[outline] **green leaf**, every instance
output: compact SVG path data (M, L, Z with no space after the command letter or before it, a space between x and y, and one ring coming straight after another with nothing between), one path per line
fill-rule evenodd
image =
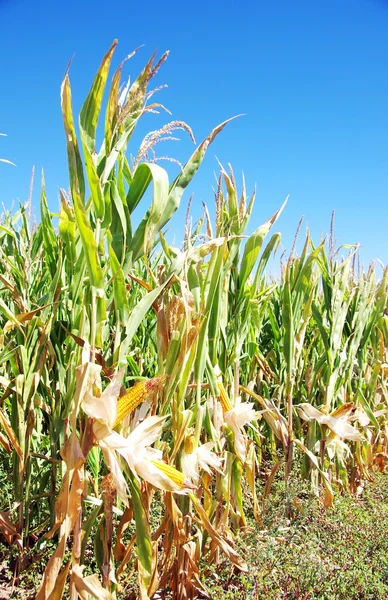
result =
M58 254L57 237L53 227L51 217L48 208L46 196L44 176L42 171L42 177L41 184L42 188L41 195L41 223L43 242L47 263L52 277L54 277L57 267Z
M112 247L112 237L109 231L108 234L108 244L110 263L113 279L113 289L115 308L122 325L126 325L129 317L129 308L127 298L127 294L124 275L120 264Z
M66 255L68 260L72 263L76 263L76 225L74 213L74 210L70 207L62 190L60 190L61 204L58 227L61 238L63 242Z
M126 328L126 337L123 341L120 347L120 363L122 362L126 363L126 352L139 326L143 320L146 314L154 302L169 283L169 278L164 283L145 295L140 302L137 303L130 315Z
M185 165L182 172L178 175L170 187L168 200L161 228L169 220L179 207L182 196L185 189L193 179L201 164L205 156L207 150L209 146L228 123L240 116L240 114L225 121L212 130L208 136L203 141L194 152Z
M132 213L138 205L152 180L152 172L147 163L140 163L137 167L133 176L132 182L130 186L129 190L127 194L127 204L129 212Z
M136 539L138 559L142 566L143 575L147 588L150 583L152 572L152 547L150 530L147 515L142 502L141 494L139 484L138 482L132 474L130 474L129 479L136 530Z
M71 93L68 75L66 74L61 91L62 109L67 140L67 145L72 197L77 225L80 235L86 259L91 285L95 288L97 297L103 298L104 292L104 281L103 272L99 262L97 246L94 236L85 208L83 201L84 195L84 182L82 165L75 133L71 102Z
M79 121L81 136L83 143L92 154L95 150L96 132L101 106L102 100L111 62L112 56L118 41L115 39L110 48L104 57L94 79L92 86L81 110Z
M259 227L257 229L249 238L246 243L240 269L239 281L240 297L243 293L245 284L255 264L261 248L264 239L275 222L277 221L287 202L288 198L286 200L277 212L265 223Z
M153 201L135 232L131 242L131 247L125 262L124 272L127 273L132 264L151 248L157 234L167 220L166 215L168 196L168 176L166 170L155 164L141 163L136 170L134 177L135 181L137 169L141 169L141 175L139 176L143 181L148 180L147 172L153 181Z
M284 354L286 362L288 374L290 377L293 373L294 365L294 352L295 336L293 320L293 314L290 287L289 268L287 268L288 274L284 283L283 298L282 310L283 318L284 350Z

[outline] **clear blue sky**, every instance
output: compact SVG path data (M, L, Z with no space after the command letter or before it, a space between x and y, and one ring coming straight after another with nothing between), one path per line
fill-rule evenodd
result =
M68 61L75 54L70 74L75 108L78 112L101 58L114 38L119 38L114 65L139 44L146 45L126 66L126 72L134 78L154 49L172 51L169 59L158 76L157 83L169 85L157 98L171 110L173 117L190 123L199 142L216 124L237 113L247 114L228 126L210 149L200 174L192 185L197 215L202 200L212 205L213 172L217 169L216 155L222 163L232 162L237 178L244 171L249 191L257 184L258 197L251 226L256 226L269 217L290 193L289 204L278 223L285 247L289 249L299 218L303 215L316 241L329 229L331 210L336 209L336 236L338 243L361 243L363 261L378 258L388 263L387 231L388 227L388 0L212 0L199 0L195 3L117 0L52 1L0 0L0 131L9 134L7 138L0 137L0 155L16 162L17 168L0 164L0 199L8 208L14 199L27 200L31 167L45 171L50 208L56 211L58 187L67 187L67 164L58 90ZM168 146L168 153L184 160L193 149L183 134L180 144ZM189 193L184 199L180 217L173 222L177 243L183 235L183 220ZM164 116L146 120L143 133L166 122ZM38 185L35 186L34 205L38 206Z

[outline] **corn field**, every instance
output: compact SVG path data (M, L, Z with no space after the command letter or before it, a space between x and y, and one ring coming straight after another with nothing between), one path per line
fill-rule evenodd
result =
M163 234L211 144L228 122L221 123L197 146L172 183L156 157L155 146L179 128L192 133L185 123L173 121L145 136L138 149L131 147L131 136L143 115L163 110L150 85L167 55L156 61L154 55L131 85L121 84L122 63L107 86L115 41L102 61L80 113L76 132L68 72L61 87L61 103L67 148L70 190L60 190L59 214L50 213L42 177L39 224L32 223L27 205L3 217L0 226L0 456L8 466L14 496L9 506L0 507L0 533L9 544L17 544L20 554L33 545L38 549L56 541L36 595L37 600L122 598L123 585L131 574L137 573L136 597L146 600L165 588L177 600L208 596L199 565L229 560L241 572L249 568L234 547L235 535L246 527L245 507L248 502L260 528L262 503L271 501L271 482L282 471L287 482L300 468L324 506L331 507L336 493L359 493L374 471L387 469L388 447L388 271L361 268L356 247L333 248L333 235L316 245L307 233L301 253L282 256L278 279L267 275L282 238L273 228L285 205L247 237L255 199L235 178L231 167L221 167L214 201L195 226L188 215L180 248L171 246ZM133 213L149 190L152 201L136 228L133 224ZM264 463L270 466L264 486L259 478ZM97 124L103 133L102 144L97 146ZM90 547L97 566L90 572Z

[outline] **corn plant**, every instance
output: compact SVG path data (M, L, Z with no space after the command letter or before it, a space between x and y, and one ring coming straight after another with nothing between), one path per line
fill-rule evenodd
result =
M286 203L248 237L244 234L253 215L255 193L248 196L244 180L239 191L231 165L220 168L215 198L215 223L207 205L197 225L187 218L180 249L170 246L164 228L179 207L184 192L202 163L208 147L228 122L218 125L194 151L172 182L156 158L155 145L179 128L193 136L185 122L172 121L145 136L138 150L131 148L131 136L144 115L162 110L149 86L168 55L155 62L154 54L132 84L120 85L124 61L107 82L116 40L102 60L76 124L72 108L70 76L67 71L60 92L67 148L70 191L60 190L58 224L50 211L42 175L39 225L31 224L27 205L5 215L0 226L0 414L2 457L12 462L13 503L1 511L0 531L9 543L18 543L21 559L25 547L43 548L51 539L56 543L36 595L38 600L68 597L118 598L132 571L137 570L137 595L143 600L154 597L158 590L169 589L176 600L208 595L200 569L200 559L217 563L225 557L242 572L249 568L234 549L234 536L247 525L243 499L246 495L260 527L261 501L268 500L272 479L283 464L289 481L297 450L302 456L302 471L326 506L331 505L336 488L357 492L376 469L387 469L387 387L388 367L387 270L380 279L373 268L356 274L355 247L343 258L324 242L315 247L308 233L300 257L293 250L282 266L278 281L266 274L280 243L280 234L271 232ZM148 188L152 193L152 202L135 228L132 213L143 205ZM264 489L257 481L264 461L272 463ZM92 547L99 572L84 574Z

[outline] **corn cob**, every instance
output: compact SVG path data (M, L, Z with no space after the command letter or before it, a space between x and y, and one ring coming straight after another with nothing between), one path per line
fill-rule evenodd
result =
M184 445L184 450L186 454L192 454L196 448L197 446L196 439L194 435L189 435L185 438Z
M155 466L177 485L182 489L187 487L187 483L185 475L179 471L174 467L162 461L152 460L151 463Z
M162 377L157 377L149 380L144 380L136 384L125 394L118 400L117 415L114 428L122 422L124 418L143 402L150 393L159 389Z
M220 394L218 398L222 406L224 414L225 413L231 411L233 407L227 395L224 387L222 382L219 381L218 384L219 394Z

